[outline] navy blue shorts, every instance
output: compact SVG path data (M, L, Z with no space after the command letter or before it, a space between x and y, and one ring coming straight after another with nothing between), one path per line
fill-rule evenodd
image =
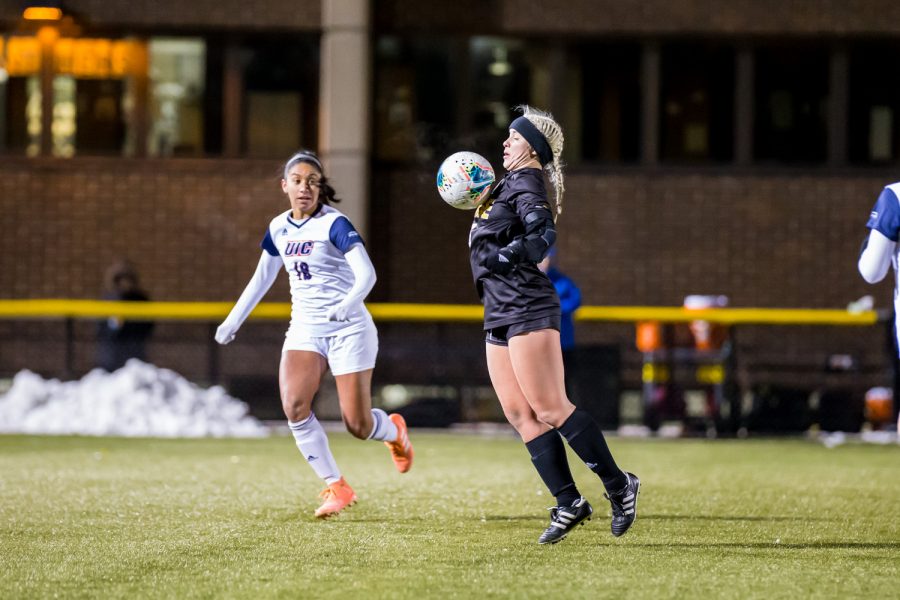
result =
M515 336L534 331L546 329L560 330L561 316L555 315L506 325L486 330L485 341L490 344L501 346L508 346L508 340Z

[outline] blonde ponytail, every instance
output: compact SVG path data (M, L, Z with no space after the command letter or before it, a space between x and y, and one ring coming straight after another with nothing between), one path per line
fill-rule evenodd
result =
M563 198L565 189L563 171L564 164L561 159L564 143L564 135L561 127L549 112L542 111L526 105L521 105L515 108L523 113L523 117L533 124L545 138L552 152L553 160L543 166L555 193L556 216L561 215L562 211Z

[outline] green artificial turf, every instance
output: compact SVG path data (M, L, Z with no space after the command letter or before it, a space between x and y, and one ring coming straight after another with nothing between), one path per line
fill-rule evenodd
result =
M900 580L900 447L848 444L831 449L803 440L694 441L610 439L619 464L642 477L638 522L627 535L617 540L609 534L608 508L598 479L573 459L573 471L581 489L595 507L594 519L556 546L537 546L536 539L548 522L546 507L552 505L522 445L514 439L413 432L417 460L410 474L396 474L384 445L331 434L332 448L345 475L360 497L357 505L326 523L312 518L321 485L287 436L252 440L164 440L61 437L0 436L0 598L92 597L241 598L647 598L898 597Z

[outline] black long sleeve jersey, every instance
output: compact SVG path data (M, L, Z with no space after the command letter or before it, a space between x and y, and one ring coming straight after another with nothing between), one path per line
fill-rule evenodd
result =
M469 238L470 263L477 292L484 306L484 330L541 318L560 315L560 304L552 282L536 265L536 261L523 258L508 275L499 275L491 272L485 265L485 261L516 240L523 240L526 235L526 222L532 222L536 216L548 219L552 228L553 219L546 193L542 171L536 168L527 168L511 172L498 183L488 200L476 210Z

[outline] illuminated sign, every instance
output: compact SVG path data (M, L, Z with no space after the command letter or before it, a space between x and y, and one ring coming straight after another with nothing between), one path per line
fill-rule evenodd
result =
M77 78L86 78L109 79L122 78L141 73L144 69L144 47L141 42L130 40L119 40L88 38L59 38L53 46L54 72L61 75L70 75ZM28 76L40 74L41 64L41 43L37 37L12 36L6 39L5 47L0 37L0 66L5 66L9 76Z
M56 7L34 6L30 6L25 9L23 13L23 18L27 20L60 20L62 17L62 10Z
M40 42L36 37L32 38L20 37L9 37L6 45L5 64L9 76L20 76L36 74L40 71L41 57L41 53Z

